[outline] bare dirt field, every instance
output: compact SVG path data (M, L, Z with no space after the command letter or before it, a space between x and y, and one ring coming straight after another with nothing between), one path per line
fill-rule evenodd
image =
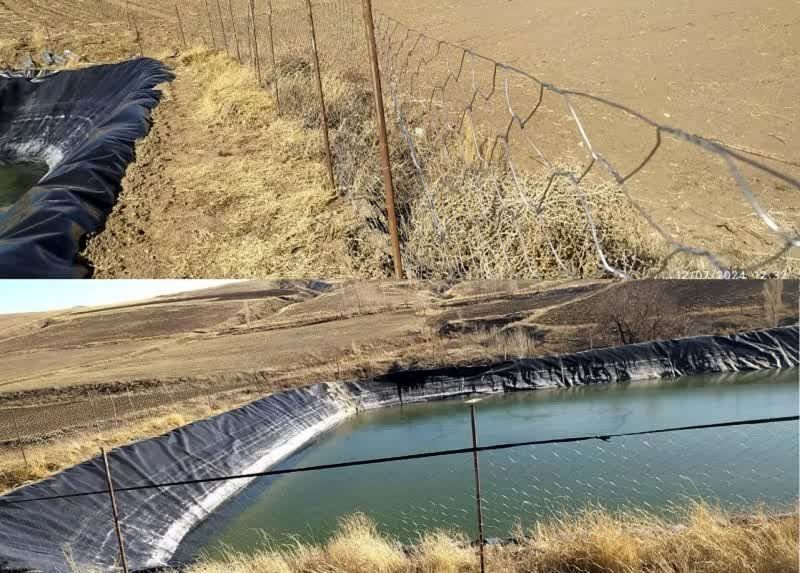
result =
M327 186L310 71L301 61L307 49L303 6L291 0L276 2L276 45L285 106L294 98L302 103L278 117L267 68L264 91L254 89L254 75L231 60L181 49L173 3L59 0L43 6L30 1L0 3L0 65L17 65L22 54L36 55L47 45L78 52L84 62L112 61L142 52L165 61L178 75L156 112L154 130L138 147L140 160L129 168L120 200L104 231L91 240L85 255L95 264L97 277L154 277L387 276L391 268L381 197L380 176L364 94L335 67L340 59L363 72L360 13L342 1L319 0L315 5L332 128L339 190ZM800 89L793 80L800 58L790 33L800 17L796 2L643 4L629 0L611 0L588 7L573 1L471 0L439 2L376 0L376 9L434 37L454 42L536 75L543 81L608 98L663 124L699 134L789 177L789 181L739 163L745 179L767 214L788 234L800 231L800 196L790 180L800 175L798 106ZM600 193L603 202L592 205L611 264L632 263L651 273L669 250L652 223L657 223L679 240L712 251L727 265L742 269L779 251L783 240L767 226L719 156L687 143L668 140L625 187L652 219L648 221L597 178L598 165L586 180L591 195ZM503 202L498 213L492 179L479 197L463 184L471 175L469 164L437 171L438 149L419 142L439 216L453 236L441 241L417 177L399 133L392 141L409 272L415 277L561 275L526 205L541 194L540 182L525 188L527 204L507 179L499 181ZM572 101L594 144L614 165L629 169L648 155L655 135L621 111L578 98ZM584 214L571 189L554 190L560 194L543 226L577 276L603 276ZM583 165L592 159L562 101L548 93L529 133L557 165ZM210 27L202 2L180 1L187 44L227 42L229 54L249 60L246 2L232 0L233 19L223 14L226 36L215 14ZM770 273L794 273L800 263L796 247L763 268ZM694 270L708 271L699 258L684 257L665 274L680 277ZM493 112L499 126L509 122L501 88ZM443 82L442 70L431 67L432 83ZM515 143L516 155L531 155L531 148ZM474 80L485 89L485 70L478 70ZM386 45L402 50L398 34ZM513 101L524 110L530 94ZM128 18L137 20L138 38ZM267 13L257 9L263 27ZM425 124L414 134L428 134Z
M800 84L793 80L800 65L800 49L794 32L800 23L800 3L780 0L753 2L749 0L691 2L687 0L668 2L617 0L589 3L574 0L447 0L432 2L425 0L375 0L376 8L433 36L473 48L479 52L524 69L558 85L594 93L629 106L652 117L737 147L747 147L800 165L800 155L796 143L800 138Z

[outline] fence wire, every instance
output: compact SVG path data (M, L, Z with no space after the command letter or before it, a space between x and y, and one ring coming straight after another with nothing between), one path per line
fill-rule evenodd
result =
M610 99L558 86L516 67L421 32L377 11L376 34L389 123L392 167L396 187L404 267L410 276L460 278L591 276L641 277L655 275L681 277L701 272L713 277L780 276L800 272L799 163L695 135L653 119ZM75 27L78 22L99 22L119 27L132 52L155 55L184 46L203 45L227 52L232 58L256 68L263 86L274 94L281 112L300 119L308 129L319 128L319 104L311 88L312 49L305 0L178 0L174 3L100 0L91 6L82 1L63 21ZM316 0L312 2L337 188L379 240L365 248L383 249L364 266L390 256L385 235L388 229L370 100L371 87L361 2L357 0ZM56 24L53 18L34 18L19 7L17 19Z
M88 390L67 401L43 405L0 408L0 489L17 485L20 475L36 475L47 470L49 456L63 457L64 451L83 450L106 439L114 441L128 435L157 434L196 419L200 419L244 404L276 390L254 374L251 380L220 381L208 386L189 384L150 383L145 385L120 385L121 389L112 393ZM85 454L75 452L78 460Z
M596 506L611 510L640 509L667 517L678 517L690 501L703 501L743 512L755 505L785 506L793 500L790 484L797 484L798 442L787 438L797 426L790 422L754 426L700 429L696 431L625 437L604 441L588 441L571 444L522 447L508 452L490 452L483 458L484 511L487 530L492 536L507 537L509 524L524 524L572 514L584 507Z

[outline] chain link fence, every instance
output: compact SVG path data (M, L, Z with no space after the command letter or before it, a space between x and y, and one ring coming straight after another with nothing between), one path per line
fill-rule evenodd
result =
M116 391L85 389L73 397L54 403L0 408L0 491L15 487L29 480L42 478L53 471L93 457L95 448L103 444L116 444L158 435L187 423L240 406L275 391L265 377L254 373L250 380L218 380L214 384L151 382L144 384L120 384Z

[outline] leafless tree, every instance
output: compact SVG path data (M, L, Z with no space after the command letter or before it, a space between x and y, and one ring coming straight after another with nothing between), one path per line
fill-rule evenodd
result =
M612 289L605 305L600 314L600 326L606 333L610 331L621 345L685 335L685 324L681 317L677 306L666 294L665 290L653 281L638 281L623 284Z

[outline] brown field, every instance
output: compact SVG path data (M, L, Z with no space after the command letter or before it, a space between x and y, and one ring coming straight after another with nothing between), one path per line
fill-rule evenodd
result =
M35 57L47 45L78 52L84 62L111 61L143 53L163 59L177 74L156 114L153 132L138 146L139 161L129 168L122 196L104 231L91 241L85 254L95 264L97 277L161 277L388 276L388 240L381 226L379 172L372 143L347 138L373 139L362 90L335 66L343 58L362 72L360 37L359 11L337 12L344 3L316 2L338 178L355 177L337 193L326 184L311 76L296 58L306 49L302 4L288 0L276 1L276 38L288 113L277 116L271 90L256 90L253 73L225 57L180 48L172 1L56 0L45 5L26 0L0 3L0 67L16 65L25 52ZM514 65L561 86L587 91L640 111L655 121L703 135L793 178L800 176L800 158L797 154L799 86L792 79L800 57L789 33L800 17L797 4L782 2L680 2L655 8L628 0L609 0L599 7L551 1L533 4L519 0L469 0L446 2L376 0L376 9L428 33ZM655 221L683 241L709 249L729 264L740 268L776 252L781 242L763 225L719 159L692 146L665 141L658 155L627 187ZM454 237L444 244L431 235L424 200L400 194L401 207L417 220L407 231L407 266L412 276L451 276L452 268L437 260L437 248L455 256L465 247L483 260L459 271L466 277L533 276L516 251L504 262L497 256L508 238L494 232L493 217L510 226L524 208L511 190L501 214L487 214L494 192L488 188L462 188L467 166L446 166L433 170L440 209ZM588 179L611 258L625 264L632 254L646 262L642 272L653 272L668 251L649 223L593 176ZM584 123L604 155L623 167L643 158L653 135L610 109L575 102ZM568 189L554 190L564 195L544 216L546 224L573 262L577 276L602 275L582 214ZM534 132L558 164L585 163L588 154L563 112L563 101L544 101L544 123ZM767 211L790 233L800 229L800 194L786 182L745 169L744 174ZM193 0L180 1L188 44L211 41L203 4ZM240 52L248 58L246 2L232 0L235 21L224 15L229 53L236 55L232 23L236 22ZM416 181L398 135L394 134L395 175L402 190ZM679 257L665 273L680 278L689 270L710 271L699 258ZM800 260L795 248L765 270L795 274ZM536 258L543 246L532 218L521 219ZM546 256L533 265L542 277L561 273ZM219 47L223 31L215 20L214 33ZM137 20L138 40L127 19ZM499 100L499 122L508 120ZM540 181L525 191L538 194Z
M800 52L792 29L800 23L800 4L778 0L754 2L747 0L693 2L689 0L646 4L636 0L607 0L592 4L575 0L544 0L533 3L523 0L447 0L432 2L425 0L374 0L377 8L414 27L423 27L429 35L473 48L479 52L520 67L558 85L594 93L629 106L653 118L737 147L745 147L798 164L800 156L792 142L800 141L800 85L791 79L800 65Z

